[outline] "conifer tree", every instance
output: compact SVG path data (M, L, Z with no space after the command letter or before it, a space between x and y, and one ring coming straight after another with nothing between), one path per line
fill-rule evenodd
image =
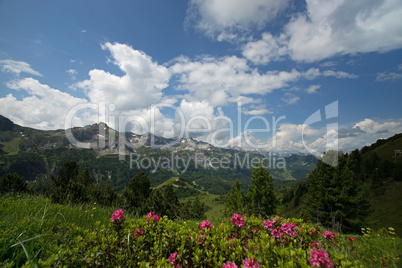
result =
M250 214L261 216L269 216L275 213L277 206L279 202L274 188L272 177L269 173L264 164L263 160L261 158L260 164L253 168L253 172L252 177L251 184L248 189L247 197L248 205L248 209Z
M241 190L241 184L237 178L236 181L232 188L228 194L228 196L227 200L225 204L225 214L229 216L233 215L233 213L240 214L241 214L245 213L246 209L246 197L245 193Z
M365 190L358 181L355 173L354 173L356 162L353 157L343 155L339 157L339 163L337 167L331 166L319 160L316 167L308 176L306 181L307 195L304 197L305 209L302 217L307 220L313 221L326 227L330 227L339 232L358 232L360 228L364 225L364 221L368 214L369 208L369 201Z
M123 207L130 210L135 211L140 214L146 213L145 209L146 201L150 195L151 191L150 186L150 180L142 170L136 175L134 176L130 182L124 189L122 194L123 202Z

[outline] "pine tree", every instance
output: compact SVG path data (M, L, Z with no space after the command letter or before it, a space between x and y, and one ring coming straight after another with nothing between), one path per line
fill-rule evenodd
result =
M248 209L250 214L261 216L269 216L275 213L277 206L279 202L274 188L273 183L272 177L269 173L264 164L263 160L261 159L259 166L254 167L252 177L251 184L248 189L247 197L248 205Z
M130 182L124 189L122 194L123 202L123 207L126 209L137 212L139 214L146 213L145 209L146 201L151 194L150 183L149 179L143 171L141 171L136 175L134 176Z
M228 194L228 196L227 200L225 204L225 214L229 216L230 216L234 213L241 214L245 213L246 209L246 196L242 190L241 189L241 184L237 178L236 181L232 188Z
M305 207L302 217L307 220L313 221L326 227L330 227L337 231L352 232L358 232L368 214L369 208L369 202L366 191L362 187L357 178L358 176L354 173L356 160L352 157L344 155L339 157L339 165L336 167L331 166L319 160L316 167L308 176L306 182L307 193L304 199Z

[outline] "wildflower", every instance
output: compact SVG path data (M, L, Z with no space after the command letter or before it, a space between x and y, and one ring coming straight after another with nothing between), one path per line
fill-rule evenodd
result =
M330 232L326 230L325 230L322 235L326 238L330 239L331 240L335 237L335 233Z
M92 204L96 205L96 201L95 203Z
M245 228L245 221L243 217L239 214L233 214L232 218L231 219L232 224L239 226L237 227L241 227Z
M283 233L281 233L281 231L277 229L274 229L271 233L272 237L276 238L283 237Z
M334 266L332 262L329 258L328 254L325 250L321 249L316 249L314 248L310 250L310 265L314 267L320 267L321 265L321 264L328 268L333 268Z
M144 232L145 231L139 229L133 233L134 237L137 238L143 234Z
M356 238L353 238L349 236L348 238L351 244L352 243L354 243L352 242L356 240Z
M238 267L235 263L229 262L225 263L227 264L224 263L222 267L223 268L238 268Z
M94 214L89 215L92 217L93 215Z
M316 240L314 243L310 243L309 246L313 248L319 245L320 245Z
M97 207L92 208L95 210L96 208Z
M204 220L200 225L200 230L202 231L206 228L212 229L211 228L213 227L211 223L212 222L207 221L209 220Z
M395 231L396 230L392 227L387 228L391 231Z
M118 209L112 214L111 221L112 222L113 222L117 220L122 220L124 219L123 210L119 209Z
M176 258L178 253L177 251L175 252L171 254L170 253L169 260L170 264L173 265L175 264Z
M280 220L279 216L278 216L271 221L274 223L281 221Z
M273 223L269 220L265 220L263 224L264 224L264 228L265 228L270 231L272 231L273 227Z
M87 211L84 212L87 213Z
M204 234L202 233L201 232L198 239L199 243L199 244L204 246L205 244L206 243L202 240L204 240L203 237L204 239Z
M146 223L148 223L148 220L151 218L153 218L154 223L155 222L159 221L160 217L161 216L156 215L155 212L149 212L147 216Z
M260 268L260 266L258 262L255 262L255 260L253 256L251 259L247 259L243 262L243 266L246 268Z

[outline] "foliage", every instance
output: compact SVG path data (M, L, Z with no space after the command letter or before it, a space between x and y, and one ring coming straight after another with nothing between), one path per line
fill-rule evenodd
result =
M228 197L225 206L225 215L232 215L233 213L237 213L244 214L246 211L246 196L244 192L242 191L241 187L241 183L237 179L231 190L228 194Z
M29 188L25 180L15 173L11 174L8 174L0 178L0 194L9 193L7 192L16 193L22 193L33 192Z
M112 210L107 211L96 210L98 223L83 211L84 207L70 208L70 213L62 212L65 206L51 203L45 200L33 200L28 197L1 197L0 208L0 267L28 267L36 265L40 267L119 267L173 267L222 267L230 262L240 267L249 263L257 263L262 267L309 267L315 263L331 263L336 267L397 267L401 265L399 258L402 241L396 236L393 228L376 231L364 227L361 234L351 236L330 232L317 226L308 224L298 219L285 219L277 217L266 220L254 217L236 217L244 220L244 225L233 224L229 218L216 223L188 221L173 221L165 217L159 218L154 212L151 217L134 218L128 214L120 212L114 217L115 221L111 222ZM82 215L82 220L70 221L73 213ZM87 216L89 227L82 226ZM22 210L25 216L17 211Z
M276 212L276 208L279 202L277 198L273 183L272 177L269 173L264 164L262 158L259 165L253 168L252 180L247 193L247 204L249 213L253 215L262 216L268 216L272 215Z
M364 224L369 212L370 203L365 190L359 182L357 177L353 170L355 170L357 163L351 154L351 156L341 155L338 160L338 166L334 167L327 164L322 161L319 161L316 168L309 175L306 180L307 193L304 198L305 205L302 217L306 219L334 229L340 232L357 233Z

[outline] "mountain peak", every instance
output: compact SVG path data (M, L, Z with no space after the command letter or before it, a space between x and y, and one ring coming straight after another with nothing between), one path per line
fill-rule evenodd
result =
M14 123L9 119L1 115L0 116L0 131L12 131L14 128Z

